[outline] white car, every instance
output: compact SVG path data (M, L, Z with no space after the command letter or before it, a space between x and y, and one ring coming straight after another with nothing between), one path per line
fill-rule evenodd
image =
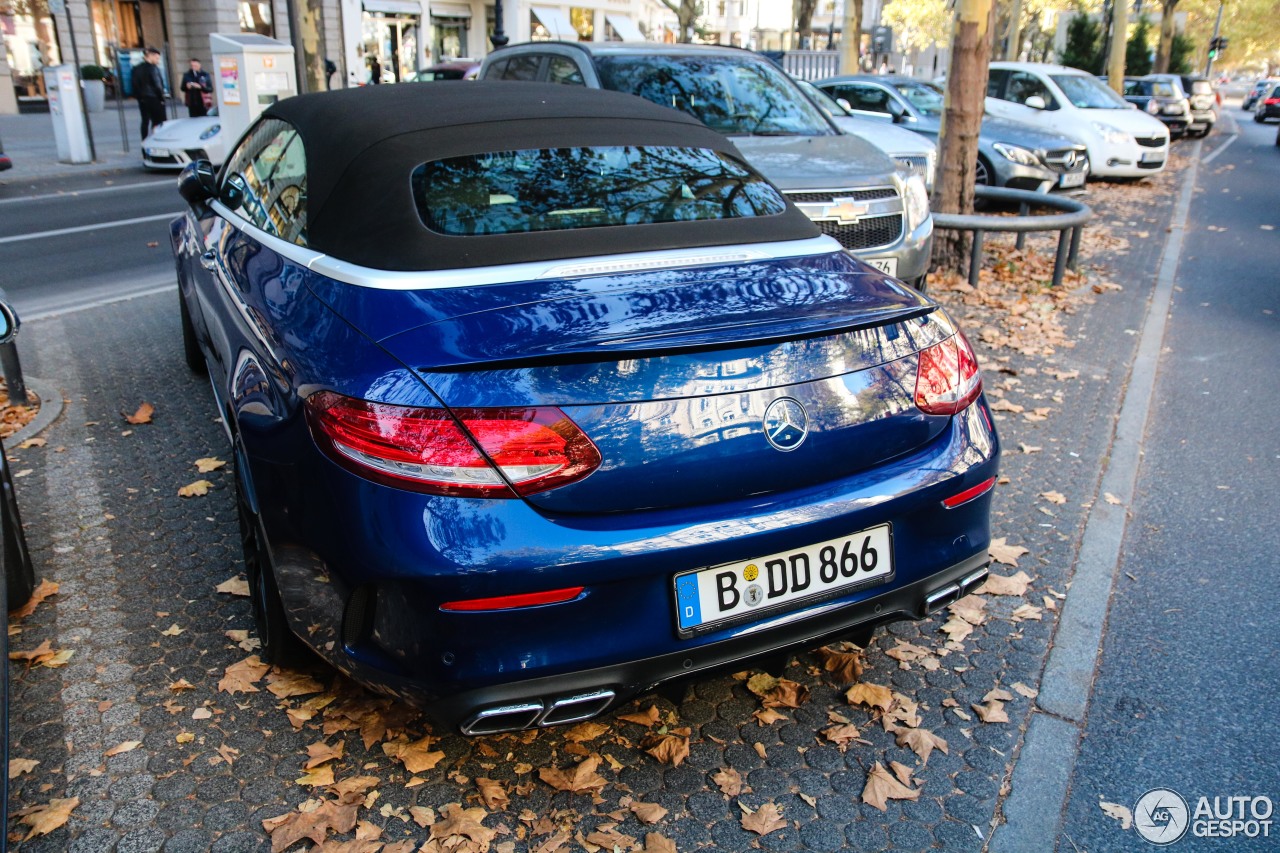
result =
M203 117L178 119L163 122L142 143L143 163L146 168L180 170L189 163L202 159L210 160L216 167L226 159L226 142L219 117L215 114Z
M834 122L844 133L861 137L889 155L906 175L918 175L924 180L928 191L932 193L937 161L936 144L914 132L880 121L851 114L847 105L841 102L808 81L793 78L797 83Z
M992 62L986 104L989 112L1000 117L1029 123L1075 139L1087 146L1092 177L1144 177L1163 170L1168 156L1170 134L1162 122L1131 105L1095 76L1075 68L1038 63Z

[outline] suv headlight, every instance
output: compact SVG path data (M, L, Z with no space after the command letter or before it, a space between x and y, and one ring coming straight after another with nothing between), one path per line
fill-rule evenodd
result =
M1124 144L1130 141L1130 137L1113 126L1095 121L1091 123L1096 132L1100 134L1106 142L1115 145L1119 145Z
M202 140L207 140L218 134L221 129L220 124L214 124L200 134L199 139Z
M1019 164L1029 166L1035 166L1039 165L1039 158L1031 150L1018 146L1005 143L995 143L993 146L997 152L1007 159Z
M926 221L930 215L928 195L923 179L919 176L913 175L905 180L903 193L908 232L913 231Z
M1153 97L1148 102L1146 106L1146 112L1152 115L1157 115L1160 111L1160 106Z

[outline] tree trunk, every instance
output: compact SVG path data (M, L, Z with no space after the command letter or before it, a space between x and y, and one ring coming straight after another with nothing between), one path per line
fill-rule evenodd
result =
M1017 61L1020 53L1022 6L1022 0L1013 0L1008 33L1008 39L1004 58L1009 61Z
M1127 24L1128 0L1117 0L1113 7L1113 21L1112 36L1107 71L1110 87L1119 95L1123 96L1126 53L1128 43Z
M978 137L983 115L993 34L993 0L957 0L951 55L939 142L938 171L932 206L935 211L950 213L969 213L973 212L975 167L978 154ZM962 270L969 240L966 232L940 231L935 234L933 258L937 266L954 270Z
M861 72L860 59L860 53L863 7L863 0L845 0L844 5L843 33L841 40L840 67L842 74L856 74Z
M1154 68L1154 73L1168 73L1172 44L1175 34L1175 25L1174 14L1179 0L1164 0L1163 5L1160 38Z

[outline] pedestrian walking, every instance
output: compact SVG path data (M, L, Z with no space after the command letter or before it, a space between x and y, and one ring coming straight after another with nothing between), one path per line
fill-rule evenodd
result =
M164 87L159 65L161 57L160 51L151 46L145 49L145 61L133 67L131 71L131 89L138 103L141 115L141 136L144 141L150 132L166 120L164 101Z
M202 69L200 59L190 58L190 69L184 73L181 84L182 89L190 117L202 117L208 115L208 105L207 100L212 91L212 83L210 75Z
M370 75L370 84L373 85L381 84L382 66L376 56L371 55L369 59Z

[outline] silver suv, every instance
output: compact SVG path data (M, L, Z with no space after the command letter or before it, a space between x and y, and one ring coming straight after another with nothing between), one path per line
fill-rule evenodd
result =
M923 179L898 173L892 159L863 139L845 134L772 62L747 50L716 46L605 42L533 42L510 46L490 54L480 67L479 78L569 84L622 91L686 112L732 139L748 160L823 230L862 260L923 290L930 257L933 226Z

